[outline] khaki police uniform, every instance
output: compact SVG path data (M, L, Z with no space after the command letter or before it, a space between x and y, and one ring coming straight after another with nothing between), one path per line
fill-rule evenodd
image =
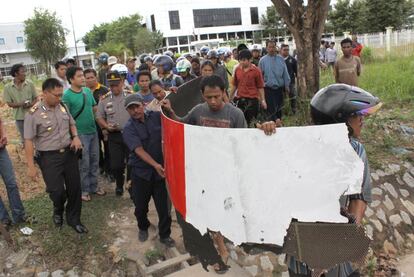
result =
M102 97L98 105L98 110L96 114L96 118L101 118L105 120L108 125L116 127L117 130L108 133L108 144L110 160L111 172L114 176L116 181L116 193L119 195L123 193L123 187L125 178L124 175L126 165L129 153L128 149L123 141L122 132L123 128L130 117L124 106L124 100L130 93L124 91L117 96L111 92L108 93ZM129 170L127 170L127 178L129 181Z
M78 155L70 149L71 139L70 126L76 123L64 105L60 104L54 107L48 107L45 103L41 101L31 108L25 117L24 128L24 137L33 141L36 149L39 154L39 163L46 186L46 190L54 204L54 214L62 216L66 208L66 215L67 223L72 226L80 224L81 206L81 194L80 177L78 163Z

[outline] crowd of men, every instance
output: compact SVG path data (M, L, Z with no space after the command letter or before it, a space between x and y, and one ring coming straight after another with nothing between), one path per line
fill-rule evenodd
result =
M21 64L14 65L11 70L14 80L4 87L4 102L13 109L16 123L26 155L29 177L35 179L39 176L35 164L39 165L49 196L53 203L52 220L57 227L63 227L65 214L67 224L79 233L87 233L89 229L80 222L82 202L93 201L93 197L102 197L107 193L98 181L98 175L102 174L115 184L115 195L122 196L127 188L134 205L139 231L139 241L147 241L150 223L147 217L149 200L153 197L159 218L159 240L167 246L174 246L174 241L171 237L171 214L165 180L161 142L161 108L174 119L193 125L234 128L243 128L254 125L270 136L281 123L283 106L287 96L293 115L297 110L296 84L298 64L288 45L269 40L264 48L254 44L250 49L243 43L233 50L201 48L198 54L184 54L178 57L170 51L152 56L145 54L127 59L123 65L117 57L103 53L99 56L100 70L78 68L75 60L59 61L55 63L55 77L43 81L41 95L37 95L34 85L26 78L25 67ZM9 228L14 223L26 222L28 218L21 202L12 164L6 150L7 138L4 127L0 118L0 172L7 188L12 216L12 220L0 198L0 221ZM348 38L341 42L343 56L338 59L332 42L323 54L324 62L333 67L336 82L355 85L361 72L360 60L352 54L353 42ZM164 98L170 93L177 93L178 87L201 76L200 90L205 103L196 107L184 118L177 117L169 102ZM217 245L224 247L224 239L216 232L213 236ZM218 264L215 268L218 273L227 270ZM258 124L260 114L265 118Z

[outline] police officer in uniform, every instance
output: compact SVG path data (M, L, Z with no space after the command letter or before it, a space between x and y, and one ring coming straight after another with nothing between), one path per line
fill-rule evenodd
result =
M111 91L102 97L98 105L98 110L96 115L96 119L103 132L108 138L109 156L111 157L110 161L111 171L115 178L116 182L116 195L120 197L123 193L123 189L125 177L124 174L126 165L126 161L129 153L128 149L124 143L122 135L122 130L129 118L129 115L124 106L124 100L129 93L123 89L123 83L120 74L116 71L111 71L107 76L107 80ZM129 175L127 172L127 180Z
M65 106L61 102L61 98L63 94L63 87L60 81L54 78L49 78L42 83L43 99L32 107L25 117L24 131L26 156L28 165L28 176L36 180L37 174L34 164L34 147L39 152L38 160L46 186L46 190L54 204L53 221L57 227L61 227L63 223L63 214L66 210L66 221L77 233L88 233L87 228L80 222L81 210L81 194L80 175L78 165L79 154L82 149L82 145L77 133L75 122Z

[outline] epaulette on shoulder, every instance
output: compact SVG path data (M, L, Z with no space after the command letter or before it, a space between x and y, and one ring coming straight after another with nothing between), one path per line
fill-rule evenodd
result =
M134 92L135 91L129 90L123 90L128 94L133 94Z
M109 92L104 95L103 95L101 99L104 99L111 95L112 92L110 90Z
M33 114L39 107L38 103L37 105L36 103L34 106L33 105L29 111L30 114Z

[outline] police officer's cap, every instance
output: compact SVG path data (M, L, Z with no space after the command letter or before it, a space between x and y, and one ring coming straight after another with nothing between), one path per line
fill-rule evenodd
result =
M125 99L124 104L125 108L127 108L132 105L139 105L144 103L144 100L142 96L138 94L129 94Z
M115 83L121 81L121 77L119 73L116 71L110 71L107 75L107 81L110 83Z

